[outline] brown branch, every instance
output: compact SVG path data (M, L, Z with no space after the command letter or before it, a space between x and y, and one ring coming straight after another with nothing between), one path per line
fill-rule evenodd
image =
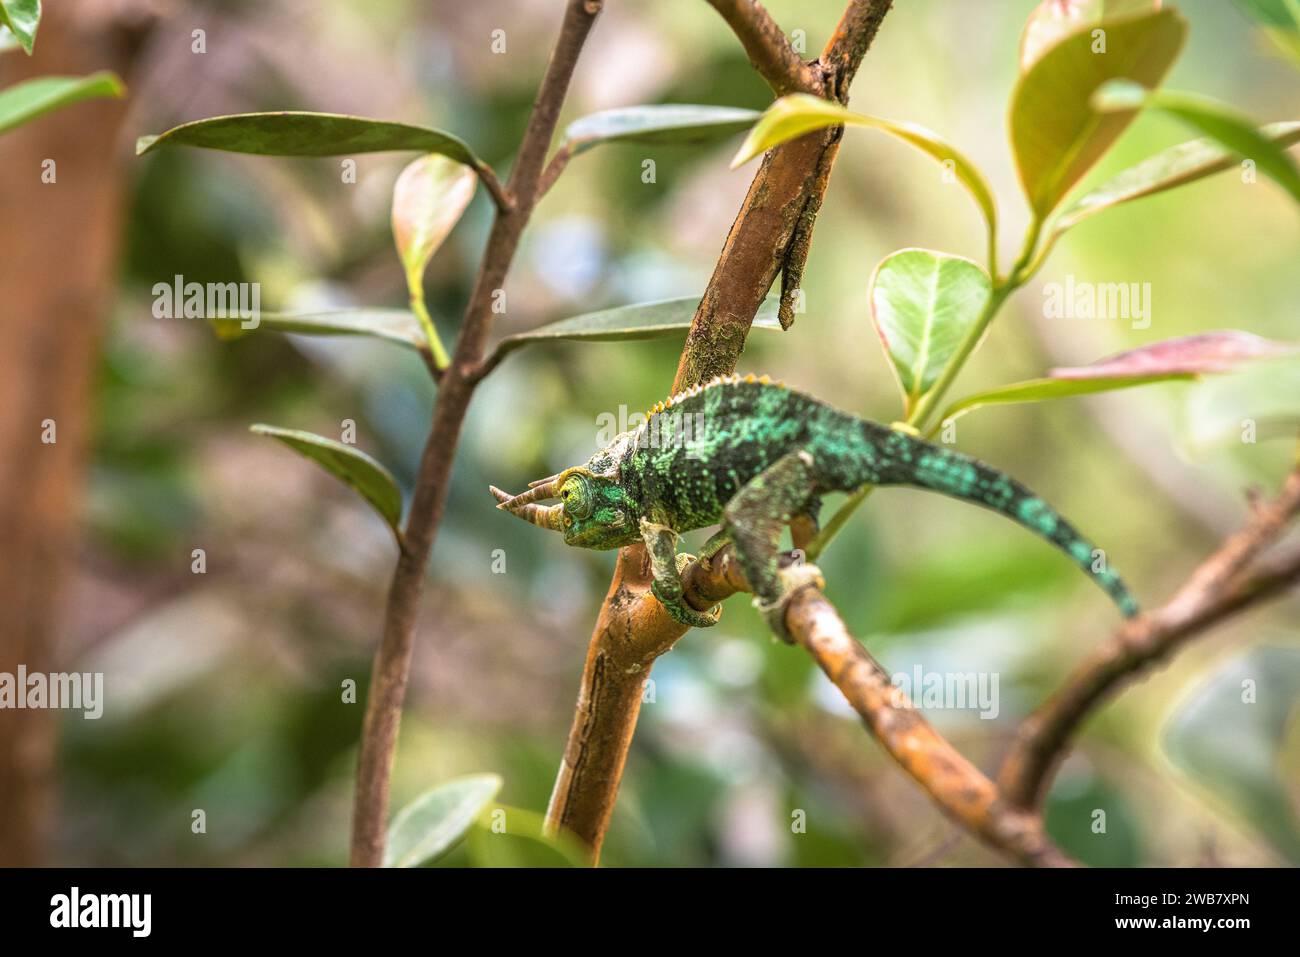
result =
M892 3L879 0L851 0L821 57L824 74L830 79L828 95L832 95L842 103L847 102L849 85Z
M1035 866L1070 866L1074 863L1050 842L1037 815L1008 807L995 784L973 765L931 726L901 690L893 685L887 672L848 631L835 608L818 589L804 588L793 596L786 618L788 628L863 719L872 734L904 771L922 786L945 813L994 848L1024 864Z
M804 647L859 714L882 746L952 819L993 847L1025 865L1061 866L1073 863L1047 839L1037 809L1043 785L1077 725L1101 699L1177 649L1181 643L1239 611L1278 595L1300 583L1300 547L1249 563L1280 536L1300 508L1300 470L1291 473L1278 497L1257 507L1249 523L1205 562L1166 606L1129 624L1077 671L1059 694L1025 725L995 785L934 730L890 681L888 674L848 632L833 605L816 589L804 589L793 597L785 623L798 644ZM696 562L683 573L686 601L701 611L749 587L730 547L725 549L706 567ZM665 651L680 635L681 628L665 615L640 609L641 640Z
M713 274L693 320L675 378L674 391L733 371L743 349L753 318L779 272L794 280L783 284L783 303L795 290L810 246L812 227L837 153L841 130L834 128L795 139L770 152L764 159L728 235ZM823 64L823 75L833 74L828 96L833 89L843 101L848 87L892 0L855 0L848 8L826 52L840 64L832 72Z
M754 0L707 0L710 4L726 21L741 42L754 68L778 96L795 92L819 94L823 91L819 70L801 59L780 28L762 5Z
M836 609L818 590L807 588L794 595L785 621L797 644L805 648L863 719L871 733L902 768L925 789L944 812L995 849L1020 862L1036 866L1066 866L1073 863L1050 843L1037 816L1008 807L991 781L936 732L863 646L849 634ZM685 631L651 595L626 583L650 578L643 559L636 567L620 568L619 585L607 601L618 612L607 619L615 631L592 643L578 712L586 718L566 753L561 776L574 797L564 806L569 816L555 821L591 844L602 834L614 802L602 798L617 786L635 723L592 720L620 708L639 712L642 687L655 658L672 647ZM684 573L685 600L700 611L750 588L730 546L718 554L708 567L695 562ZM630 548L622 553L622 561L634 561Z
M1300 509L1300 471L1291 473L1277 497L1257 507L1246 525L1227 540L1160 609L1128 622L1074 670L1061 687L1041 708L1022 723L998 776L1007 800L1019 808L1033 809L1042 802L1050 777L1082 722L1101 702L1135 680L1187 642L1233 614L1275 596L1300 582L1300 549L1246 566L1277 539Z
M564 144L556 152L546 166L542 174L538 190L539 197L548 193L551 188L566 168L573 156L573 149L571 144Z
M547 813L547 827L568 829L591 848L596 861L611 816L640 708L640 690L655 659L670 648L687 630L670 618L648 591L651 578L641 546L623 550L592 635L573 722ZM838 133L832 131L799 138L774 150L763 161L728 235L716 268L694 317L673 386L677 390L734 369L754 316L783 263L802 216L805 230L812 228L806 214L815 193L814 212L835 155ZM844 17L869 34L848 45L865 52L892 0L855 1ZM688 599L702 610L714 604L709 594L696 591ZM855 19L851 9L863 5L876 12L875 18ZM858 63L848 56L845 83Z
M389 590L383 634L375 655L358 762L350 862L355 866L379 866L382 862L386 836L390 780L414 642L415 627L425 570L446 502L448 480L464 418L475 387L491 325L493 292L503 287L521 235L536 202L544 162L576 62L602 4L601 0L569 0L552 55L542 82L505 193L514 203L498 209L449 367L440 378L430 433L424 448L404 532L404 542Z
M1000 796L997 786L938 734L867 650L849 633L836 609L819 590L806 588L793 595L785 622L796 643L805 649L863 719L873 736L908 775L915 779L947 815L995 849L1024 864L1035 866L1070 866L1074 863L1050 842L1037 815L1010 807ZM729 546L706 567L695 562L684 575L687 601L701 610L735 593L751 590Z
M492 167L483 162L479 162L474 165L475 172L488 191L498 211L509 212L514 206L514 199L500 181Z

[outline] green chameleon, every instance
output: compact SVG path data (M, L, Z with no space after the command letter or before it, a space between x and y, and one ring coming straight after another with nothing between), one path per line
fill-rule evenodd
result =
M678 533L720 523L720 529L702 548L700 560L705 563L729 542L754 592L756 604L778 636L790 641L784 622L786 601L800 587L825 584L814 565L783 561L779 536L788 525L797 549L811 540L822 493L854 491L868 484L914 486L979 504L1005 515L1058 547L1110 595L1126 617L1137 614L1138 606L1118 576L1105 567L1094 547L1041 498L1007 475L968 456L930 444L907 433L846 414L806 394L763 378L729 376L692 388L657 405L638 428L621 434L583 464L531 484L529 491L513 497L492 486L500 508L541 527L561 532L569 545L610 550L643 541L652 563L653 593L676 621L699 628L717 623L721 607L700 613L684 601L681 574L692 557L675 553ZM561 503L547 507L536 503L554 497Z

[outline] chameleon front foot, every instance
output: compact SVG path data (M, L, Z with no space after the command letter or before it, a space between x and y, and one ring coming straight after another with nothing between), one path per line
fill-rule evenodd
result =
M763 616L771 630L784 642L788 644L796 643L786 627L785 619L790 599L797 592L807 587L825 589L825 580L817 566L805 562L780 569L778 573L779 593L772 599L757 595L752 602Z
M680 585L675 589L656 578L651 584L651 592L674 620L689 627L705 628L716 625L720 619L722 610L721 603L706 612L698 611L687 603L681 594ZM680 576L695 558L687 553L676 554L675 564L680 584Z

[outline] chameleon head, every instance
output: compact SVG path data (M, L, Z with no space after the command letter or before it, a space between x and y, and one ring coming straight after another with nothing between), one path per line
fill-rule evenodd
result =
M637 505L617 481L597 474L585 467L577 467L531 484L528 491L513 497L495 487L491 489L501 508L532 524L561 532L568 545L602 550L618 548L640 540ZM560 504L541 506L537 502L557 498Z

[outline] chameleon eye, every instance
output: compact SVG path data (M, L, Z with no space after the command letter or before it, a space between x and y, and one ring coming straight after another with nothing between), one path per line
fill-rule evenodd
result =
M575 518L582 519L586 518L592 513L594 504L592 491L587 481L582 476L574 476L564 483L560 495L566 511Z

